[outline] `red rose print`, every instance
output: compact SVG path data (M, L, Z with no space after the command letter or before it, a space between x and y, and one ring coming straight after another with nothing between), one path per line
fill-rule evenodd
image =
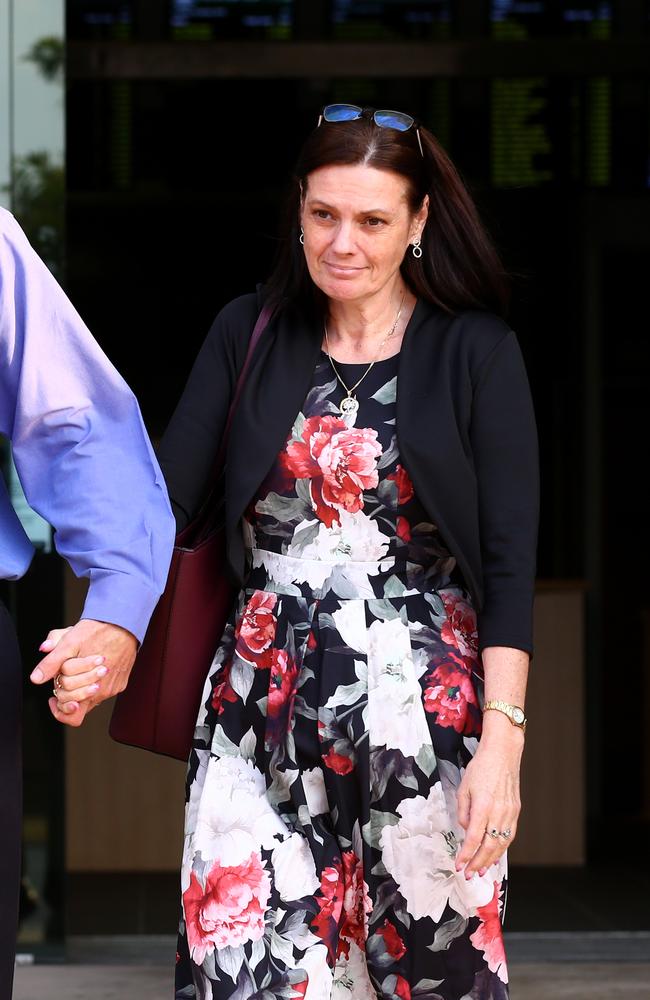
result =
M337 774L342 775L349 774L354 768L354 762L350 757L336 753L331 747L327 754L322 756L324 763Z
M254 851L245 863L235 866L222 866L217 860L208 872L203 886L195 873L191 873L190 886L183 895L188 941L191 957L199 966L213 949L229 946L236 947L249 941L259 940L264 935L264 915L271 890L270 879L259 856Z
M462 596L442 590L441 593L447 617L441 628L441 635L444 642L459 649L461 655L473 658L477 656L478 644L477 620L475 609Z
M277 746L286 735L290 727L297 688L298 668L296 664L285 650L272 649L267 707L267 725L266 738L267 748Z
M368 893L368 887L364 880L362 863L352 850L343 853L342 861L343 865L344 894L343 903L343 921L341 926L338 953L349 957L349 941L355 941L363 951L367 935L367 915L373 909Z
M307 647L310 651L317 647L317 641L312 628L309 633L307 641Z
M348 428L341 418L325 415L306 418L304 422L301 441L290 440L280 459L296 478L309 478L312 504L318 518L329 527L339 522L338 510L355 513L363 508L363 491L378 484L377 460L382 451L375 428Z
M376 933L383 938L387 952L393 960L398 961L403 957L406 952L406 948L395 927L387 918L384 922L383 927L378 929Z
M398 536L402 541L407 542L411 541L411 531L409 523L405 517L398 515L396 523L396 532Z
M334 865L324 868L321 875L320 896L315 897L320 910L313 919L310 926L314 929L314 933L327 945L332 962L335 957L335 945L338 935L338 929L342 913L344 892L344 884L342 874L342 864L339 860Z
M402 505L411 500L414 495L414 491L412 483L408 473L402 465L398 464L394 473L391 474L386 478L396 482L398 489L398 505Z
M398 974L394 995L401 1000L411 1000L411 990L408 981Z
M256 590L251 596L240 617L235 630L236 644L236 653L244 660L260 668L265 668L269 666L269 657L266 653L275 638L276 628L276 618L273 612L277 602L277 593Z
M220 680L215 684L212 695L212 707L221 715L224 710L224 702L228 702L233 703L237 701L237 695L230 684L230 676L232 661L229 661L220 673Z
M452 727L456 732L466 735L478 735L481 731L481 715L475 690L469 673L462 659L450 653L450 660L437 665L427 679L427 686L424 692L424 707L427 712L437 712L436 724L446 727Z
M506 960L501 921L499 916L498 903L500 883L495 881L495 890L491 901L483 907L478 907L476 912L480 918L481 922L475 931L469 936L475 948L483 952L490 971L497 973L502 982L508 981Z

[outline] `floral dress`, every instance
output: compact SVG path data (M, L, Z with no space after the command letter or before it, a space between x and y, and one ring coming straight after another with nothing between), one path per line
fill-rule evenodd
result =
M476 614L456 562L419 502L398 451L396 432L397 355L377 362L356 390L359 410L343 419L338 406L344 393L323 350L307 395L283 447L242 519L249 567L207 676L189 763L175 997L202 1000L330 1000L507 1000L509 993L502 929L507 889L507 856L468 881L454 866L464 833L457 819L456 792L482 732L483 674L477 647ZM342 378L352 386L368 366L339 363Z

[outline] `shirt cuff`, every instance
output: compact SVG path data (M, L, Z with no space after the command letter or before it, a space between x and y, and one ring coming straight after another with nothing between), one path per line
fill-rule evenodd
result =
M136 580L124 574L114 572L105 574L91 581L81 617L117 625L131 632L137 639L140 644L143 640L151 617L160 597L160 593L152 590Z

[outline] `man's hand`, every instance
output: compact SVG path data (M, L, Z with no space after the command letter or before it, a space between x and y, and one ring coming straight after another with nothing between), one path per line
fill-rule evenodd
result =
M126 629L113 624L82 618L74 627L52 631L40 647L41 651L48 653L32 672L30 680L39 685L49 682L59 675L57 683L57 697L50 698L49 705L53 715L58 721L73 726L80 726L87 713L103 701L119 693L126 687L138 646L136 637Z

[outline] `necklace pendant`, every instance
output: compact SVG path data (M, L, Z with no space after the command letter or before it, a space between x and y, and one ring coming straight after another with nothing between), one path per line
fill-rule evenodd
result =
M351 396L346 396L341 401L339 406L340 412L344 415L354 416L358 410L359 406L357 399Z

